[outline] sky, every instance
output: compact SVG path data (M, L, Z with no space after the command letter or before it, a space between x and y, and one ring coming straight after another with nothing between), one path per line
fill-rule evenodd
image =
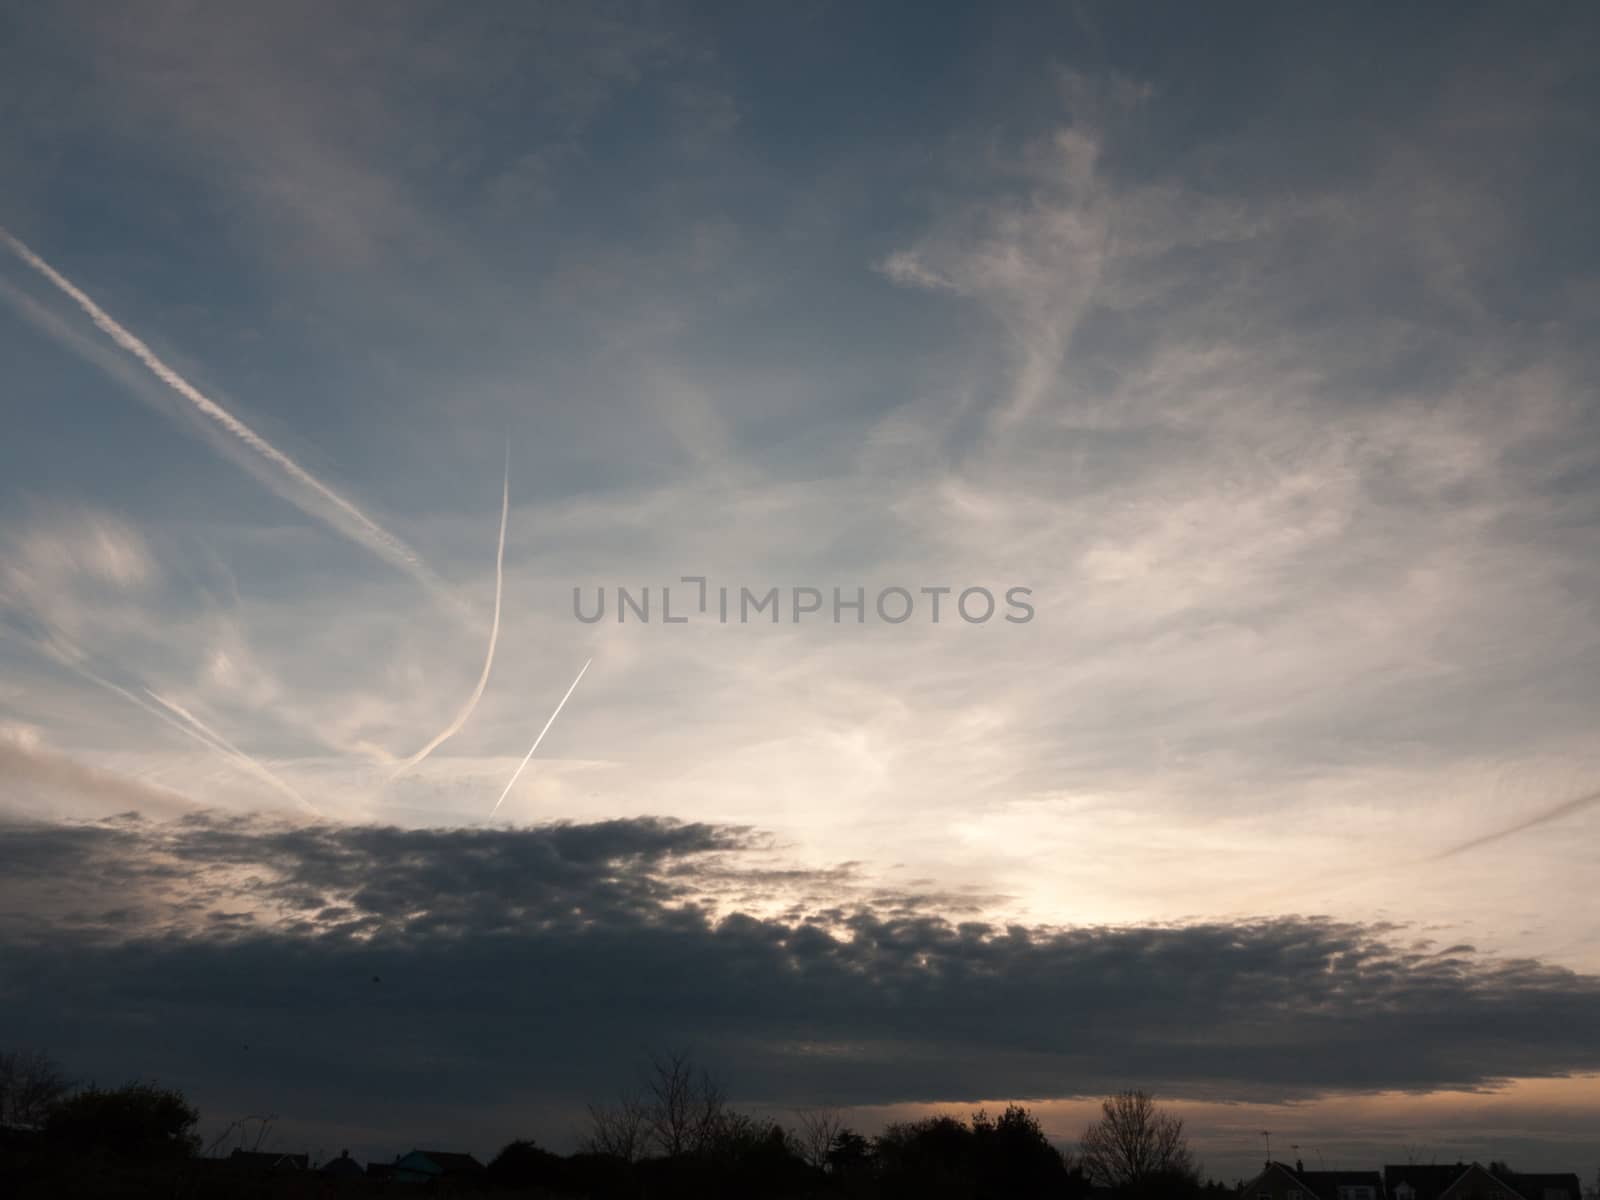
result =
M1213 1174L1247 1174L1268 1128L1345 1166L1475 1157L1588 1174L1600 1160L1600 919L1592 845L1600 824L1600 406L1596 406L1595 15L1579 6L730 5L0 5L0 1010L7 1033L90 1076L170 1078L216 1122L270 1110L287 1148L351 1146L375 1158L441 1140L487 1154L517 1135L568 1148L586 1100L614 1095L653 1048L691 1046L751 1109L845 1105L864 1128L905 1113L1027 1100L1069 1144L1104 1091L1145 1086L1183 1111Z

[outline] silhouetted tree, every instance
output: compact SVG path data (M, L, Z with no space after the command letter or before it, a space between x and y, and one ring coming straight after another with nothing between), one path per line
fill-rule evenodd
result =
M1036 1118L1023 1106L1011 1104L998 1119L981 1110L974 1114L971 1121L975 1152L978 1196L995 1200L1031 1200L1036 1197L1059 1198L1070 1184L1068 1165L1062 1153L1049 1141Z
M609 1155L580 1152L565 1159L566 1188L572 1195L583 1197L587 1200L636 1200L640 1192L636 1167Z
M795 1151L792 1140L781 1126L774 1122L729 1112L708 1149L710 1161L722 1177L722 1194L735 1197L792 1195L806 1189L816 1173Z
M888 1200L946 1197L967 1200L1057 1200L1086 1194L1084 1176L1071 1170L1065 1156L1050 1142L1036 1118L1025 1107L1012 1104L997 1118L979 1110L968 1123L947 1115L915 1122L890 1125L877 1139L874 1148L881 1194Z
M151 1083L135 1082L116 1089L85 1088L58 1104L47 1117L44 1128L45 1140L64 1152L76 1155L102 1154L111 1157L144 1161L188 1157L196 1152L199 1143L193 1132L199 1118L197 1110L189 1104L181 1092Z
M854 1175L868 1172L873 1166L872 1144L863 1136L850 1128L841 1128L835 1135L827 1156L827 1170L836 1175Z
M1082 1167L1093 1183L1130 1197L1181 1195L1198 1186L1198 1168L1188 1148L1182 1120L1161 1111L1147 1093L1131 1089L1103 1100L1101 1118L1086 1129L1082 1139Z
M789 1139L782 1127L770 1121L757 1118L723 1107L714 1122L706 1129L697 1152L725 1160L739 1158L754 1149L775 1146L781 1147L786 1155L791 1153Z
M532 1140L520 1139L507 1144L488 1165L487 1172L489 1180L496 1187L524 1189L541 1188L560 1191L568 1187L569 1177L567 1160L541 1148Z
M874 1141L874 1152L878 1164L882 1195L888 1200L969 1200L975 1184L975 1143L973 1133L964 1122L947 1114L914 1122L890 1124Z
M796 1153L807 1163L818 1170L827 1170L836 1138L844 1127L841 1113L836 1108L823 1107L796 1110L793 1138Z
M237 1142L234 1148L242 1150L248 1148L253 1151L259 1151L270 1135L274 1124L278 1119L275 1114L249 1114L228 1123L202 1151L204 1157L220 1157L229 1142Z
M646 1127L655 1145L664 1156L673 1158L705 1150L721 1131L721 1126L727 1115L725 1095L721 1086L705 1069L696 1067L686 1053L675 1052L653 1057L644 1084L643 1108Z
M636 1093L623 1096L617 1105L590 1105L583 1168L570 1176L574 1191L597 1199L646 1195L655 1200L742 1200L751 1196L785 1196L815 1193L819 1172L798 1157L797 1144L778 1123L735 1111L728 1105L721 1083L682 1052L653 1056Z
M0 1052L0 1126L33 1129L42 1126L51 1111L69 1092L72 1085L52 1058L39 1051Z
M630 1164L636 1162L647 1150L650 1138L650 1130L644 1105L637 1097L624 1095L615 1105L589 1105L590 1130L583 1141L583 1149L590 1153L609 1156Z

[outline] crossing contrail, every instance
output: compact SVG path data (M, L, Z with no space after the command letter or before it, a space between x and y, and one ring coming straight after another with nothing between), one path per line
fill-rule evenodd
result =
M450 724L419 750L399 764L390 775L390 781L396 779L417 765L442 743L460 731L472 714L482 697L492 669L500 624L503 583L503 564L509 506L509 449L503 485L502 506L496 562L496 578L493 614L486 656L477 684L463 707Z
M505 787L485 822L492 820L506 797L525 768L567 701L573 693L591 662L592 658L585 662L575 678L541 730L532 745Z
M218 750L242 767L315 814L321 815L319 811L293 788L258 760L241 750L201 721L181 705L145 687L146 694L157 703L186 722L213 744L213 748Z
M167 712L150 703L131 691L101 676L78 663L57 658L83 678L128 701L169 726L221 756L232 759L233 755L225 747L197 729L183 723Z
M243 421L194 386L153 352L150 347L107 313L95 301L5 228L0 226L0 241L28 266L76 304L102 332L196 410L298 486L281 492L301 509L396 566L408 571L432 593L460 605L448 588L404 541L381 527L347 499L305 469Z
M30 640L36 650L85 680L128 701L145 712L224 757L231 757L227 749L207 733L203 733L193 726L183 724L172 715L131 691L99 674L85 665L86 653L68 638L46 622L46 633L44 637Z
M322 815L318 809L269 769L227 741L176 703L162 697L148 688L143 689L158 704L152 704L137 694L90 669L84 662L85 654L67 638L52 630L46 639L33 641L34 646L50 658L86 680L122 698L209 749L269 783L274 789L286 795L316 815Z

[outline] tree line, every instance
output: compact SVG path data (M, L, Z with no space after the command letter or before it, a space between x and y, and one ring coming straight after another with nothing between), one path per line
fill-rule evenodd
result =
M523 1138L506 1145L479 1174L442 1183L434 1190L578 1200L746 1200L749 1196L870 1200L1073 1200L1094 1196L1136 1200L1235 1195L1237 1189L1204 1182L1180 1120L1143 1091L1130 1090L1108 1097L1075 1146L1066 1150L1051 1141L1032 1112L1014 1103L998 1114L942 1115L891 1124L872 1136L851 1128L837 1108L797 1110L781 1122L733 1108L721 1082L684 1052L652 1056L636 1084L611 1103L589 1104L579 1150L562 1156ZM74 1085L44 1054L0 1053L0 1167L23 1185L16 1195L47 1195L72 1170L78 1195L91 1195L81 1164L97 1164L101 1180L116 1178L116 1195L239 1195L209 1189L195 1108L177 1090L142 1081L115 1088ZM352 1180L309 1193L286 1177L259 1195L360 1194L367 1180ZM148 1193L129 1181L149 1180ZM219 1139L207 1152L226 1150Z

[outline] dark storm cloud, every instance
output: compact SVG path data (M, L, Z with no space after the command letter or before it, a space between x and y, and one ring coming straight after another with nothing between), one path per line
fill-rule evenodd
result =
M750 1103L902 1101L1081 1094L1138 1082L1169 1094L1271 1100L1333 1090L1467 1088L1500 1079L1600 1069L1600 979L1532 960L1506 960L1411 940L1403 930L1299 917L1172 927L1014 928L867 903L766 917L715 909L713 892L765 843L750 830L647 819L514 830L405 831L375 827L287 827L197 817L164 825L127 820L90 826L13 828L0 835L4 909L58 914L6 926L0 1005L11 1039L52 1048L78 1070L153 1074L180 1081L220 1107L266 1103L283 1112L312 1103L360 1111L418 1091L460 1113L512 1104L560 1105L613 1093L651 1047L692 1046ZM165 913L165 923L129 924L132 911Z
M606 918L680 900L695 888L674 878L687 857L754 847L758 841L744 829L648 819L545 826L535 830L405 830L393 827L290 826L247 817L221 818L201 814L163 825L130 816L104 822L66 826L20 825L0 835L0 891L9 911L56 912L67 899L80 907L88 897L132 902L168 916L173 933L188 933L182 914L226 900L270 910L270 923L281 932L415 937L451 930L488 932L574 917Z

